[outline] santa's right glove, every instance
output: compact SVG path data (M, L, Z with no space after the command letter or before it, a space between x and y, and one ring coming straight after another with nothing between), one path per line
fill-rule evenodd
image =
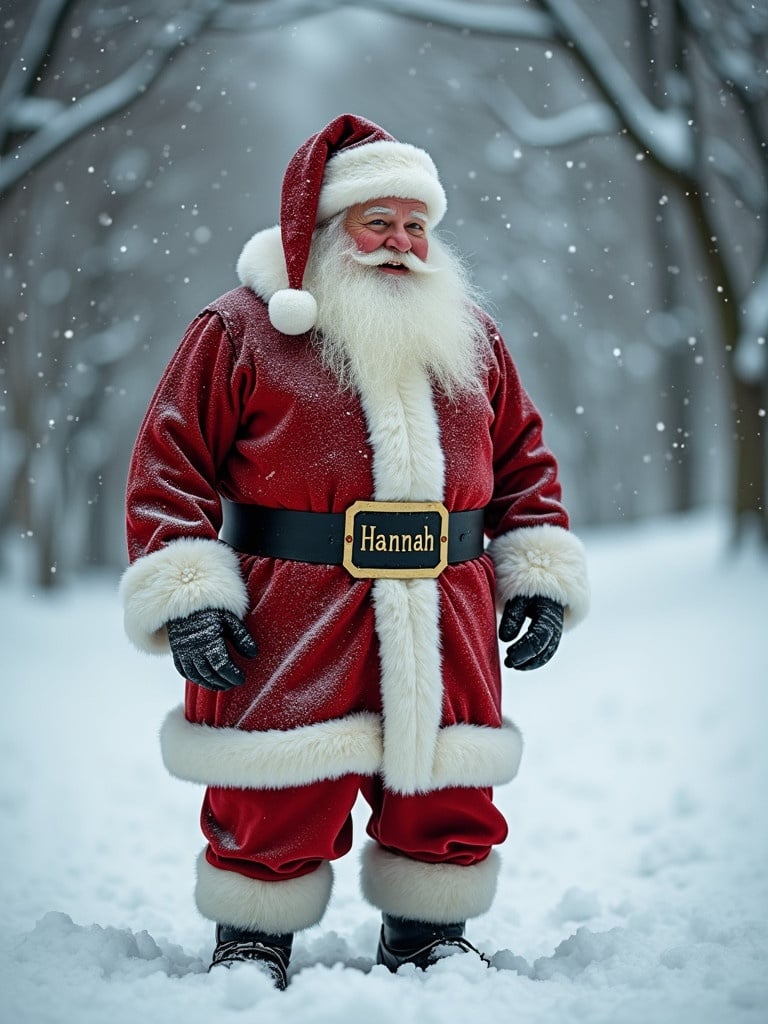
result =
M228 640L238 653L249 658L256 656L258 647L241 620L231 612L218 609L203 609L183 618L170 620L166 625L169 643L176 669L187 680L214 691L225 691L242 684L245 680L245 673L233 661L228 645Z

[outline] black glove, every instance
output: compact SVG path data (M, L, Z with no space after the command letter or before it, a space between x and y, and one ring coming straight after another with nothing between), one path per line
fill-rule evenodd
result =
M258 651L257 645L240 619L231 612L218 609L203 609L183 618L170 620L166 625L168 637L176 669L185 678L212 691L226 691L245 682L245 673L233 662L226 640L231 641L233 647L244 657L254 657Z
M504 664L508 667L523 670L537 669L547 663L557 650L563 631L564 607L555 601L541 596L526 597L518 596L505 603L499 630L499 637L503 643L513 641L518 635L526 618L531 620L527 632L508 648Z

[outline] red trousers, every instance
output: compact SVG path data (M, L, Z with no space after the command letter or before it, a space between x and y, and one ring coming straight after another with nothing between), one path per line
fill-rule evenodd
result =
M201 826L209 844L205 857L212 866L264 881L292 880L315 871L323 861L331 861L345 855L352 846L352 807L361 792L372 811L367 827L368 834L384 848L417 861L468 866L484 861L494 845L503 842L508 832L505 820L493 803L491 788L446 788L423 794L401 796L385 789L380 777L349 775L338 779L321 781L305 786L270 790L210 788L206 791L201 816Z

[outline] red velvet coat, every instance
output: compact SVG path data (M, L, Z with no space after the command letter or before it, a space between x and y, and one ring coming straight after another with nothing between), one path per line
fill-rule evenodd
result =
M271 326L264 301L242 286L215 301L192 323L157 388L138 436L127 486L127 528L131 565L122 582L128 634L145 650L167 650L164 622L205 606L227 607L243 616L260 649L255 660L238 660L247 673L246 685L221 694L187 683L185 706L168 716L162 735L166 764L178 776L213 785L280 788L353 772L381 773L390 789L406 793L457 785L496 785L514 776L520 756L520 734L501 715L501 683L496 634L496 605L516 593L542 593L562 601L571 621L583 615L587 597L579 542L569 533L553 456L542 440L541 419L521 384L504 342L488 319L485 392L454 403L434 391L426 377L396 385L386 394L342 393L305 336L288 338ZM216 538L221 524L220 496L244 503L321 512L342 512L356 500L442 500L449 511L483 508L490 544L483 557L446 568L438 580L354 580L343 568L235 554Z

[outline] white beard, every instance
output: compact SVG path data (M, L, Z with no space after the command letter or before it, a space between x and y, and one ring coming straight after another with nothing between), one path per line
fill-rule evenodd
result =
M425 372L450 398L479 389L485 333L473 305L472 290L460 259L437 239L430 237L428 260L423 263L410 254L410 272L402 276L390 275L368 264L376 253L358 262L355 246L344 228L343 213L316 229L303 284L317 299L318 315L314 338L323 361L337 377L342 388L353 388L363 393L374 393L404 379L415 371ZM393 253L377 249L382 261L393 258Z

